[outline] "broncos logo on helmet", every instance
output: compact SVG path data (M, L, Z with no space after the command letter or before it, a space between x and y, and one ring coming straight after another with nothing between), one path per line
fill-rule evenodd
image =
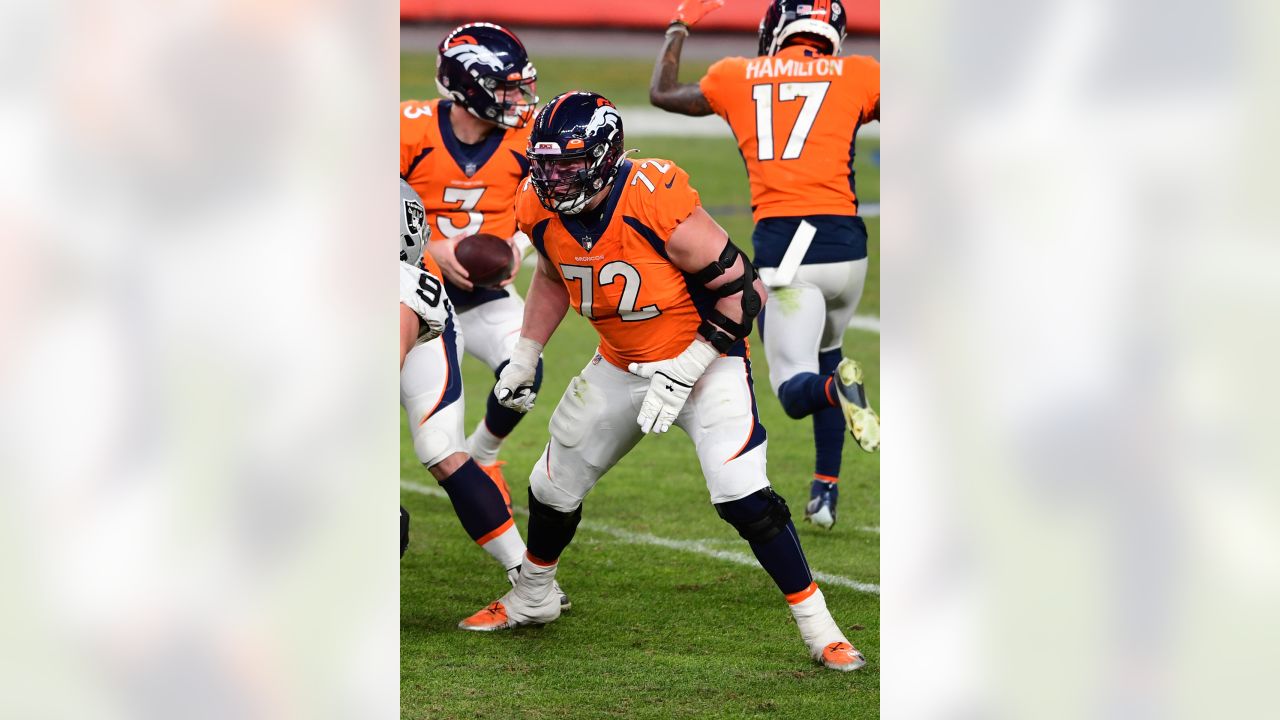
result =
M607 127L611 130L605 137L612 137L613 132L621 130L621 117L612 104L598 106L595 110L591 119L584 129L585 134L592 135Z
M528 124L538 101L535 91L537 72L520 40L506 28L490 23L474 23L458 27L442 41L438 49L436 81L440 94L450 99L476 117L506 128L519 128Z
M458 60L469 72L478 64L482 64L494 72L501 72L504 68L502 61L490 50L481 45L469 44L458 44L446 49L443 54L447 57Z

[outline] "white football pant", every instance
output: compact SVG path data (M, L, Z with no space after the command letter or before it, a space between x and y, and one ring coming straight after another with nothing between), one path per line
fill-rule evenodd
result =
M801 265L789 286L770 288L766 308L764 338L765 351L768 362L770 384L775 393L784 382L801 372L818 373L818 352L842 347L844 334L860 300L864 285L868 262L866 258L855 261Z
M573 378L551 417L549 443L530 474L531 487L540 501L562 512L574 511L599 479L644 437L636 420L650 381L616 367L597 355L577 377ZM766 474L766 442L756 420L754 397L743 357L721 357L714 361L695 385L675 424L692 438L713 504L738 499L769 486ZM760 443L747 449L754 437Z
M519 336L523 320L524 304L512 285L507 288L511 294L507 297L481 304L462 311L458 316L466 341L466 351L494 371L504 362L509 359Z
M462 336L457 330L457 316L451 311L445 333L432 341L414 346L407 355L401 372L400 385L401 404L406 410L418 458L428 469L454 453L468 451L464 431L464 407L460 363L465 344Z

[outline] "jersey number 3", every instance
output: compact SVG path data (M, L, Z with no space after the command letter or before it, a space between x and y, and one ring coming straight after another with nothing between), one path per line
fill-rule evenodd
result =
M804 101L781 155L782 160L798 159L831 82L783 82L778 85L778 99L781 103L803 97ZM758 84L751 88L756 111L756 133L758 148L757 158L762 161L774 159L773 84Z
M443 191L443 202L448 203L459 203L459 210L467 214L467 224L463 226L456 226L443 212L437 216L437 225L441 234L447 238L473 235L480 231L483 220L483 215L475 210L487 187L481 187L472 188L445 187Z
M639 309L635 309L641 282L640 273L631 265L622 261L612 261L601 267L598 280L601 286L609 285L621 278L623 282L623 289L617 311L618 316L626 322L648 320L661 314L656 305L652 304ZM593 319L593 294L594 280L592 267L561 264L560 269L564 279L579 281L581 289L580 313L584 318Z

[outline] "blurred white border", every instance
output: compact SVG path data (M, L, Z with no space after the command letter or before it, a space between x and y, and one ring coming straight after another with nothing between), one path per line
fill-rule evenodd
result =
M884 717L1260 717L1277 715L1263 668L1275 669L1280 540L1276 448L1277 269L1269 158L1276 153L1273 45L1274 9L1240 3L1075 1L946 3L911 1L883 5L883 213L882 708Z
M398 10L392 3L178 2L26 3L0 8L4 163L0 163L0 440L0 552L6 570L0 612L6 671L0 677L0 717L137 718L392 718L398 711L398 567L393 553L399 452L391 243L394 178L384 170L396 141L395 102L398 97Z

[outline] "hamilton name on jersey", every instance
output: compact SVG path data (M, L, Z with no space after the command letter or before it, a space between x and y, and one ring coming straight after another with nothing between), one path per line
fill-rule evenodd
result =
M749 61L746 65L745 73L746 79L768 78L778 76L800 77L813 76L842 76L844 67L842 60L824 57L809 59L796 59L765 56Z

